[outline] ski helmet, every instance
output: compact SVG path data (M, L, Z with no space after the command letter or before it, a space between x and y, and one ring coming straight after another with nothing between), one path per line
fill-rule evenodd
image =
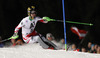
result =
M30 16L31 13L36 13L35 8L34 6L30 6L32 7L28 7L27 11L29 16Z

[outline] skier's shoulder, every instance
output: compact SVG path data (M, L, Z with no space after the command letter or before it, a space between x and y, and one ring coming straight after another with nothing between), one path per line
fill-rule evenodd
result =
M21 20L24 21L29 20L29 16L25 17Z
M25 20L29 19L29 16L25 17L22 19Z
M36 16L35 19L39 20L43 19L38 16Z

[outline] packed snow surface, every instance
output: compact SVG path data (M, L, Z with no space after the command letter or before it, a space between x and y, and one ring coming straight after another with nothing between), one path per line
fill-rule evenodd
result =
M9 47L0 48L0 58L100 58L100 54L85 53L83 52L72 51L58 50L44 49L39 45L39 44L25 44L21 46Z

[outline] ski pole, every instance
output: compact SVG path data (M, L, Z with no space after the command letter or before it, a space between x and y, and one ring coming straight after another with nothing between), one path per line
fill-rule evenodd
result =
M9 38L1 41L0 42L4 42L10 40Z
M94 25L90 23L85 23L79 22L69 21L65 21L67 23L79 24L92 26ZM65 22L61 20L60 20L53 20L59 22Z
M60 20L52 19L48 17L43 17L43 19L47 19L47 21L52 21L63 22L70 23L79 24L86 25L93 26L93 24L89 23L78 22L70 21L66 21Z
M11 36L10 38L0 41L0 42L4 42L9 40L18 38L20 36L18 35L16 36Z

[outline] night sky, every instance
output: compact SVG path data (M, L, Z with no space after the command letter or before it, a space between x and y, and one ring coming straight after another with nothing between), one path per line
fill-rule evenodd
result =
M15 27L16 27L23 18L27 16L27 10L28 6L32 6L32 5L36 7L37 15L37 16L44 17L42 16L47 16L54 19L59 20L63 20L62 5L62 0L9 0L11 1L7 0L0 0L0 31L1 35L3 38L4 39L9 37L13 35ZM99 14L100 12L100 0L65 0L65 8L66 20L70 21L83 22L88 23L92 23L95 25L91 26L81 25L66 23L67 37L67 41L75 43L78 43L82 40L79 40L77 35L73 34L70 29L71 26L75 26L79 28L80 29L88 31L88 33L83 42L84 44L90 41L94 43L100 44L100 37L99 39L100 33L99 35L100 31L100 22L99 24L100 18ZM45 36L47 32L48 33L52 33L55 36L56 40L63 38L64 38L63 23L59 22L50 22L46 24L45 24L38 22L37 27L36 25L36 30L40 33ZM19 31L19 34L21 34L20 32L22 31ZM21 35L20 36L21 38Z

